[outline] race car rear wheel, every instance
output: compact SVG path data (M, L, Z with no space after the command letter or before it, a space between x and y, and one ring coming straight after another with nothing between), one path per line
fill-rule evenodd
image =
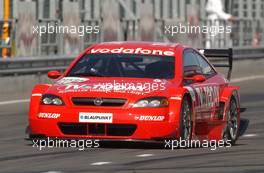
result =
M186 140L186 141L191 139L192 133L192 112L190 99L186 96L183 99L181 107L180 124L180 136L182 140Z
M227 116L227 123L225 131L223 135L223 140L227 142L228 139L232 145L234 145L238 137L239 133L239 119L238 114L239 116L238 109L238 108L236 100L233 96L230 101L228 113L227 111L228 118Z

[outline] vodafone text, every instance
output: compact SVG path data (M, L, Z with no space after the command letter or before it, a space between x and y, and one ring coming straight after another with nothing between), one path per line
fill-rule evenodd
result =
M91 49L90 53L94 54L97 53L116 53L133 54L137 54L152 55L156 55L173 56L174 54L174 52L169 50L163 51L164 50L155 49L153 50L140 48L132 49L134 48L124 49L122 46L121 48L113 49L104 48L102 49Z

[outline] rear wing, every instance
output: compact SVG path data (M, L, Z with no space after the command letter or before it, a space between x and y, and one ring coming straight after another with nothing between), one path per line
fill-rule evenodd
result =
M231 76L232 69L233 65L233 49L231 48L227 49L199 49L199 52L205 56L206 57L213 62L213 66L216 67L224 67L228 68L228 70L227 79L230 80Z

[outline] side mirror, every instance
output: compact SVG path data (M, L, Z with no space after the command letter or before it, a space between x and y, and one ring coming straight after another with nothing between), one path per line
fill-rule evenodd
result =
M206 79L204 75L195 75L191 77L187 77L183 79L190 80L191 80L195 82L204 82Z
M56 71L49 71L48 73L48 77L52 79L55 79L59 78L62 74L60 72Z

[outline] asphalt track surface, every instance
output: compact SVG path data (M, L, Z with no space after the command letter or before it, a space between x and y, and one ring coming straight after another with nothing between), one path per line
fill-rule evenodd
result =
M263 90L264 86L264 65L263 61L257 61L251 62L246 61L235 63L235 67L233 76L236 80L235 84L241 86L241 91L242 107L246 107L247 111L242 114L242 135L237 142L237 145L230 148L218 148L214 150L206 148L177 149L173 150L165 149L161 146L157 146L153 144L131 143L118 143L108 144L103 147L97 148L87 148L83 151L73 148L46 148L40 151L38 148L32 146L30 142L24 140L24 130L27 123L27 118L28 102L23 102L4 104L0 105L0 172L6 173L11 172L39 173L46 172L50 173L93 172L121 172L136 173L147 172L151 173L168 172L218 172L249 172L257 173L264 172L264 107L264 94Z

